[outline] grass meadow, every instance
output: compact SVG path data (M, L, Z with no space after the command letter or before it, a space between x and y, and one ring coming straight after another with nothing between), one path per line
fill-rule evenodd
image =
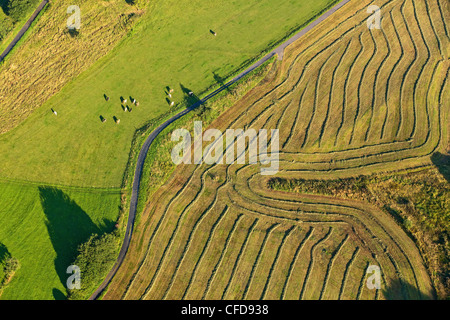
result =
M102 234L113 230L118 216L120 201L120 190L80 190L40 185L27 185L12 183L0 182L0 214L1 218L0 241L14 257L20 261L20 267L1 296L2 299L62 299L66 294L66 269L74 261L78 245L87 240L92 233Z

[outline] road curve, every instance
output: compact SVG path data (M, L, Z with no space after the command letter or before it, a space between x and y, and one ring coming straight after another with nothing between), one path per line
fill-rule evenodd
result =
M49 0L43 0L35 11L19 32L8 46L0 56L0 62L2 62L6 56L7 56L20 40L23 36L28 30L33 22L40 13L49 2Z
M284 49L299 39L346 4L352 0L343 0L327 11L306 27L282 44L273 50L267 55L234 78L229 82L188 108L177 114L162 124L151 133L144 143L139 154L135 171L131 197L129 214L126 231L123 243L116 262L100 286L91 296L88 300L96 300L102 293L109 284L119 269L123 262L129 247L133 231L136 214L141 179L144 163L151 145L159 134L172 123L186 115L235 83L245 76L261 66L271 58L277 54L280 60L284 57Z

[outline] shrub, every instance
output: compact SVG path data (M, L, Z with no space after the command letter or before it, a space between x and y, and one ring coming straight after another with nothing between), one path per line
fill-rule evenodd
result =
M0 279L0 290L4 289L10 281L13 276L18 269L19 269L20 265L19 261L13 257L8 257L3 263L2 277Z
M100 236L96 234L91 235L88 241L78 247L78 255L73 265L79 266L81 273L81 289L69 290L68 298L72 300L78 300L87 299L107 274L115 263L119 246L119 238L113 233Z

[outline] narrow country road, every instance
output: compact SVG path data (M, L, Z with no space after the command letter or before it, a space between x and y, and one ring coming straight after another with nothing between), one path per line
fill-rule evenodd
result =
M35 11L19 32L8 46L0 56L0 61L1 63L4 59L12 50L31 26L31 25L36 18L49 2L49 0L43 0Z
M162 124L150 134L144 143L139 154L135 171L129 214L126 231L123 243L116 262L112 269L98 289L92 294L89 300L94 300L98 298L109 284L117 272L123 262L129 247L133 231L136 214L141 179L144 163L150 147L157 136L166 128L171 124L200 106L236 82L262 65L275 55L281 60L287 47L299 39L342 7L352 0L343 0L316 19L310 24L285 42L273 50L267 55L230 81L226 84L199 101L190 107L184 110Z

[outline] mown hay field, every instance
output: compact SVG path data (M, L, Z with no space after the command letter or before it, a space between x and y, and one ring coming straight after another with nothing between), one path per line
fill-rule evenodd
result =
M368 202L327 196L277 191L268 188L268 178L261 175L259 165L181 165L165 185L152 196L137 226L127 258L109 288L104 299L433 299L436 293L422 257L414 242L387 212ZM288 49L277 74L255 89L209 126L224 132L227 128L280 129L280 172L273 177L295 179L332 179L387 172L433 164L430 158L437 152L447 153L449 149L449 59L450 41L447 24L450 17L448 1L387 0L383 1L353 1ZM382 274L382 290L368 290L366 269L371 265L379 266ZM367 7L372 4L381 6L383 28L369 31Z

